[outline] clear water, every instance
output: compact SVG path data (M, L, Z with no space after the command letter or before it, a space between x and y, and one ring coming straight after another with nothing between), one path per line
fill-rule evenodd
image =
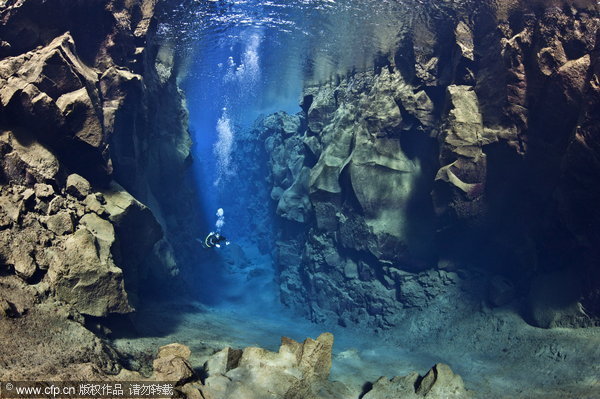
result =
M397 45L403 27L411 22L417 9L414 2L408 4L401 1L346 1L320 0L268 1L253 0L221 1L196 0L182 2L177 8L165 10L167 22L159 27L160 39L176 48L176 52L183 60L184 67L180 74L190 110L190 121L196 145L196 158L203 167L198 172L202 177L201 188L217 182L216 187L223 186L236 173L231 158L236 135L251 125L258 115L281 110L291 113L299 112L298 104L302 88L307 83L325 81L353 70L362 70L371 67L378 54L389 54ZM219 203L218 194L205 199L206 215L210 214ZM215 189L202 191L213 193Z
M228 345L239 347L256 344L275 350L280 335L290 335L299 340L333 328L339 339L335 351L333 377L355 385L382 375L402 375L414 370L423 373L435 362L444 361L464 377L467 385L490 397L521 397L522 391L537 390L536 398L546 397L542 389L560 391L562 375L567 386L580 379L580 384L595 384L599 366L592 363L598 348L600 330L547 332L527 326L514 312L492 316L483 312L470 315L457 315L460 324L449 326L447 331L416 335L410 326L399 326L394 340L385 342L385 335L374 339L371 334L330 326L316 326L288 314L278 304L278 288L274 280L275 273L270 253L261 253L253 239L257 228L264 229L277 221L270 219L250 220L247 209L250 205L242 194L248 185L236 162L236 156L243 152L242 143L259 115L281 110L291 113L301 111L298 105L303 86L332 79L351 71L372 68L376 59L393 51L405 31L415 24L432 22L423 16L423 10L440 7L441 1L321 0L262 1L258 0L184 0L176 9L162 10L169 16L160 28L160 40L174 48L183 65L179 78L186 95L193 141L194 171L201 196L198 200L207 229L217 229L216 209L224 207L225 215L222 231L233 242L232 246L197 261L201 284L199 300L212 308L178 313L170 309L139 313L151 342L119 340L119 344L155 348L156 344L177 341L188 344L198 354L208 342L216 347ZM569 361L559 365L553 357L558 348L569 355ZM260 279L248 279L249 269L263 271ZM243 267L235 263L242 251L249 262ZM249 154L258 165L267 161L258 154ZM173 331L161 331L162 326L175 326ZM578 378L580 368L588 370ZM194 366L202 365L201 355Z
M159 29L161 39L170 41L177 46L180 53L185 52L193 58L186 75L190 80L221 79L222 74L217 65L224 64L231 55L237 63L248 46L253 47L257 40L262 82L268 90L257 97L264 107L287 98L305 81L321 81L329 79L337 74L346 74L349 70L369 68L377 54L386 54L393 52L402 33L415 21L422 23L418 18L424 6L423 1L407 0L289 0L283 1L261 0L188 0L181 2L178 8L166 10L166 21ZM438 7L434 2L428 7Z
M232 203L231 198L246 189L234 158L242 150L238 147L258 116L278 111L298 113L301 93L304 85L326 81L351 72L372 68L375 58L393 53L403 33L418 17L422 5L420 1L375 0L299 0L281 1L259 0L183 0L177 7L164 10L159 29L159 41L173 48L182 66L179 74L180 84L186 95L193 141L194 171L201 196L198 203L204 217L203 223L207 229L215 229L216 209L225 208L225 224L222 232L250 252L257 252L247 247L254 237L256 220L249 220L243 198ZM221 267L210 264L198 268L201 272L221 282L219 291L214 284L200 288L211 302L222 302L233 295L239 299L241 292L257 288L244 286L244 274L232 276ZM277 297L277 291L271 284L271 297ZM274 220L263 220L262 224L272 224ZM266 160L256 158L256 162L266 164Z
M174 9L164 10L163 23L158 29L161 42L173 47L183 66L179 74L180 84L186 95L193 141L194 171L201 196L198 203L204 217L203 223L207 229L216 229L216 209L225 208L224 234L251 254L257 251L249 246L255 233L253 226L258 220L249 220L246 210L249 205L239 198L234 203L230 200L246 188L234 159L239 154L241 142L258 116L278 111L298 112L301 93L305 85L329 80L352 71L370 69L378 56L392 53L404 30L416 18L418 2L388 1L363 1L303 0L283 1L241 0L231 1L187 0ZM225 302L232 297L239 299L244 293L258 288L244 283L246 274L242 273L233 276L222 267L226 260L214 256L197 269L221 284L208 284L200 289L204 294L202 299L212 303ZM273 267L268 264L264 282L271 293L264 296L277 298L277 288L267 280L273 278ZM269 263L268 257L258 255L251 262ZM266 159L259 159L256 153L256 162L266 164ZM272 224L274 220L262 220L262 224Z

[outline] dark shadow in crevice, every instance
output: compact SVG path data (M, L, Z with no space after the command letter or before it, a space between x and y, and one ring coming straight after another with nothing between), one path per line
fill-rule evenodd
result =
M362 386L361 391L361 393L358 398L359 399L361 399L368 393L373 389L373 383L369 382L367 382Z
M374 56L373 65L375 75L379 75L381 72L383 68L388 68L388 72L392 72L391 68L392 68L390 59L390 55L379 52Z
M338 182L342 190L341 194L341 198L342 206L351 212L364 216L365 214L364 210L357 197L353 187L352 182L350 171L350 166L346 165L340 173Z

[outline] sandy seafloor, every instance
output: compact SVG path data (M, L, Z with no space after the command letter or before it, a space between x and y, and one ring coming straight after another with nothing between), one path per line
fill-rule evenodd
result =
M462 376L468 389L475 391L477 398L578 399L600 399L600 328L547 330L531 327L512 311L500 310L475 314L465 317L459 325L449 327L446 334L453 339L441 340L439 335L430 340L412 336L408 330L401 327L377 334L334 326L320 326L301 319L282 317L279 310L267 309L260 315L255 310L222 306L210 308L200 304L161 303L147 304L131 317L137 331L130 337L123 335L112 340L118 350L135 358L131 365L147 370L159 346L174 342L185 344L192 349L191 363L198 371L209 355L224 347L242 348L248 346L258 346L277 351L281 335L300 340L309 337L315 338L323 331L333 332L335 337L334 354L331 379L344 382L355 394L354 399L358 398L365 381L373 382L381 376L404 375L414 371L424 374L435 362L444 362Z

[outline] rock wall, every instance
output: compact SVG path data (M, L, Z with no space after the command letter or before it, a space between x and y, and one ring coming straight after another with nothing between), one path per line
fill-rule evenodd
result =
M300 115L275 114L262 121L262 129L272 131L265 143L271 159L272 198L277 202L277 214L294 228L281 229L278 247L282 300L319 321L337 317L340 324L365 321L382 327L397 324L418 308L456 311L456 306L476 306L483 299L493 306L523 304L523 316L538 327L597 325L599 318L599 217L594 205L600 197L598 186L598 116L593 113L600 98L599 86L598 11L595 4L484 4L446 9L442 19L433 8L400 41L399 49L371 70L305 89Z
M180 220L189 220L193 187L185 182L191 142L187 130L187 111L176 81L177 63L167 45L154 40L156 0L122 1L100 0L80 2L64 1L26 0L0 2L0 168L0 323L16 345L38 347L31 360L43 365L57 359L40 348L33 337L49 317L65 335L59 335L55 350L59 351L70 342L67 336L87 336L83 326L110 315L131 313L138 304L142 290L156 290L153 294L180 294L182 285L176 277L189 252L193 223L185 223L186 228L180 228ZM85 349L53 367L67 366L85 360L107 373L118 369L115 354L96 339L96 360L91 360ZM12 361L2 363L3 373L26 375L52 371L42 367L27 371L27 361L1 356ZM30 333L16 336L11 331L10 325L33 329Z

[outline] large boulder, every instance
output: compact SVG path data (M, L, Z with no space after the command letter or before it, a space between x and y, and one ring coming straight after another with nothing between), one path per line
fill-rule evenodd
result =
M56 156L45 147L38 142L22 134L18 135L10 131L5 131L0 133L0 144L3 149L3 156L0 160L0 165L2 165L3 174L9 182L19 184L25 184L33 182L44 183L55 182L59 173L60 164Z
M0 258L3 264L12 268L18 276L26 280L31 280L36 278L41 268L45 267L43 259L45 246L50 243L52 234L44 228L43 224L36 219L20 213L25 213L23 201L19 195L13 194L12 196L4 195L0 195L0 210L6 212L12 220L12 222L7 223L7 228L0 230Z
M105 202L104 207L109 216L109 220L113 223L123 247L127 249L127 253L121 254L129 260L138 259L138 262L143 260L144 256L162 236L162 229L160 225L149 208L143 204L117 183L112 181L108 189L100 191Z
M193 370L188 360L191 352L187 346L177 343L173 343L168 345L160 347L156 358L153 362L153 367L154 371L153 378L157 381L164 381L173 382L175 386L183 385L195 376Z
M212 356L206 364L208 376L205 381L205 386L201 388L202 393L214 399L241 397L248 399L282 398L289 399L335 398L324 393L332 391L332 385L327 381L331 367L331 354L333 343L333 336L328 333L323 333L315 340L308 338L302 343L283 337L279 352L272 352L261 348L253 347L245 348L241 353L227 349ZM338 390L344 391L345 387L336 386Z
M120 128L126 128L125 124L128 118L122 118L121 114L128 111L125 105L134 98L138 99L141 98L142 84L142 76L129 70L118 68L113 66L107 69L100 77L99 87L103 98L103 117L104 129L108 135L118 132Z
M242 355L243 351L238 349L227 347L211 356L204 364L204 369L209 375L226 374L230 370L234 368L238 367L240 359Z
M73 233L74 231L73 214L69 211L61 211L46 218L46 225L48 229L57 235L63 235Z
M422 377L417 373L412 373L403 377L395 377L391 380L385 377L382 377L374 383L372 389L363 396L364 399L388 399L392 398L413 399L468 399L473 397L473 394L465 389L463 379L458 375L453 373L449 366L439 363L430 369L426 375Z
M56 100L56 104L65 118L66 128L80 141L94 148L99 148L104 144L103 127L101 119L101 115L85 87L79 89L62 95Z
M55 253L48 271L48 278L58 298L70 304L81 313L93 316L105 316L111 313L127 313L133 310L129 304L123 281L123 271L114 264L111 249L114 242L114 230L110 222L101 219L95 215L89 214L82 221L83 226L65 241L63 250Z
M79 175L75 174L72 174L67 177L66 186L66 192L72 195L78 199L83 199L90 193L91 189L90 183L86 179Z

